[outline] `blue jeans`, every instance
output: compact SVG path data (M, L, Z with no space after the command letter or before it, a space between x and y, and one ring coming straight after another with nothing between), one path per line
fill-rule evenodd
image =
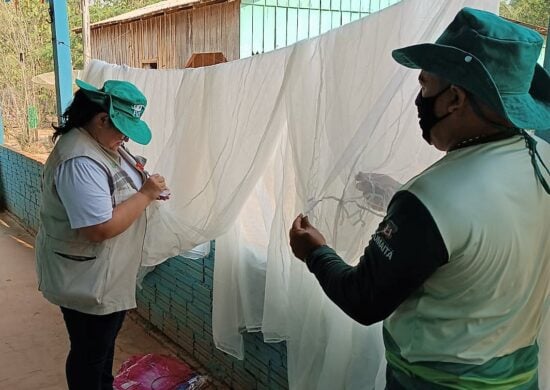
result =
M122 326L126 312L122 311L106 315L92 315L61 307L70 340L70 350L66 363L66 375L69 390L112 390L113 378L112 371L115 343L116 337Z

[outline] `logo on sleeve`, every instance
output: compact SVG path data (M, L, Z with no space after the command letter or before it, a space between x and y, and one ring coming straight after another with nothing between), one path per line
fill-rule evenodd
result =
M394 250L389 245L386 240L390 240L394 234L398 231L397 225L390 220L385 220L387 221L383 221L379 228L373 237L373 240L386 258L388 258L388 260L392 260Z
M392 221L390 220L385 220L387 221L383 221L379 229L376 233L381 235L388 240L391 239L394 234L397 233L398 229L397 225Z

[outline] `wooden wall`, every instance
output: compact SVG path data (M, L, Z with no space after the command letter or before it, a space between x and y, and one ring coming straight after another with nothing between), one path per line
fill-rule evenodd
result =
M157 61L158 69L183 68L193 53L200 52L222 52L229 61L239 59L239 35L240 1L236 0L196 8L184 9L144 19L93 28L91 34L92 57L111 63L141 68L144 61Z

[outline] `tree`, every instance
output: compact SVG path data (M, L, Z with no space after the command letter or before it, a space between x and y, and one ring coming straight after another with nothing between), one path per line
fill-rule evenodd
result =
M35 133L28 128L28 107L36 108L40 99L40 93L34 90L31 81L33 76L48 68L52 58L51 35L49 28L48 6L37 1L28 0L15 3L0 3L0 53L0 99L6 119L6 128L14 128L19 130L15 135L22 146L28 145L35 137ZM49 42L50 49L47 48Z

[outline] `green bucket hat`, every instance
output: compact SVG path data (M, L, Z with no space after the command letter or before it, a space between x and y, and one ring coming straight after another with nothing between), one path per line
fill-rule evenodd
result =
M140 119L147 104L147 98L131 83L126 81L112 80L106 80L101 90L81 80L76 79L76 84L89 100L99 105L107 111L111 120L116 128L123 134L135 142L144 145L148 144L151 139L151 131L148 125Z
M489 12L464 7L434 44L425 43L394 50L391 55L399 63L410 68L421 69L434 74L456 85L464 88L520 129L537 130L543 131L550 130L550 75L537 63L543 43L541 35L530 29L508 21Z

